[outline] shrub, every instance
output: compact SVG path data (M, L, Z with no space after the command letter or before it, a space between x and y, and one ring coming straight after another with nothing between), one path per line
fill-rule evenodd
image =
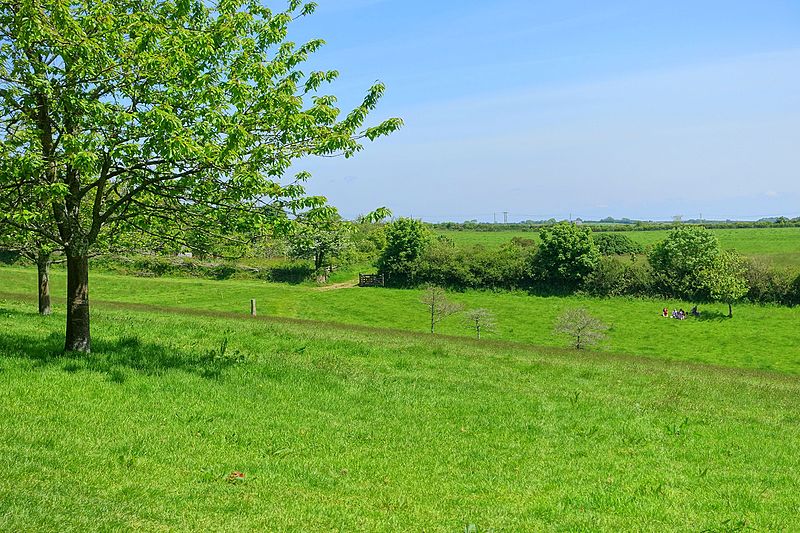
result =
M386 234L385 225L379 224L369 224L363 223L355 225L355 231L352 236L353 243L357 257L353 260L358 261L366 260L373 261L378 257L386 245Z
M516 246L520 248L532 248L536 247L536 240L520 237L513 237L511 240L511 245Z
M800 305L800 273L794 280L791 286L791 290L789 294L788 303L790 305Z
M792 304L792 290L793 276L789 271L775 268L757 259L750 259L745 265L745 274L749 287L747 298L750 302Z
M19 252L15 251L7 250L0 250L0 264L12 265L22 258L22 256Z
M603 257L598 263L597 268L588 276L584 285L584 290L591 295L603 297L608 296L651 296L657 292L651 269L646 262L635 263L618 259L614 257Z
M261 279L266 281L298 283L313 279L315 271L313 263L309 261L271 261L267 264L254 267L228 262L206 262L191 258L167 256L138 256L134 257L116 256L101 256L92 259L92 266L104 270L126 275L135 275L141 277L158 277L162 276L185 277L196 277L210 279L228 279L233 277Z
M457 248L445 240L437 240L411 267L418 283L429 283L458 290L473 288L482 289L512 289L522 287L527 277L527 266L529 262L530 250L508 245L498 248L490 248L479 246L463 249Z
M475 287L476 283L468 266L462 260L462 251L456 248L445 240L439 238L408 268L412 270L418 283L425 283L459 290Z
M301 283L313 279L315 272L313 263L306 261L295 261L291 262L280 263L260 270L258 277L267 281L290 283Z
M524 283L527 273L527 265L531 254L531 250L512 245L508 245L495 249L480 247L475 247L471 250L463 250L461 260L468 268L475 282L475 288L504 289L512 289L521 287Z
M603 233L593 234L593 239L600 253L605 256L618 255L640 254L644 252L644 246L634 241L626 235L619 233L608 233Z

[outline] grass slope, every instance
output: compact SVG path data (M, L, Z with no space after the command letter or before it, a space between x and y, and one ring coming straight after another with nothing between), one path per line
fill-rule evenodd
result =
M17 301L0 301L0 530L283 530L461 531L470 523L485 531L575 530L793 530L800 510L800 380L793 376L597 354L487 344L419 335L390 335L341 327L321 327L149 312L113 311L98 305L93 315L96 353L86 357L60 357L64 315L41 319ZM237 485L224 481L231 471L244 471L247 480Z
M704 318L681 321L659 318L661 307L691 309L691 303L661 300L533 297L523 293L468 292L450 297L470 308L488 308L497 315L497 329L488 338L540 345L560 346L565 341L552 335L553 321L565 308L583 306L612 326L605 350L676 360L684 360L747 368L769 369L800 374L800 308L746 305L734 306L734 319L727 319L727 305L701 306ZM425 332L429 326L424 306L419 303L421 291L355 288L323 291L312 287L233 280L219 282L195 279L154 279L92 274L91 298L96 301L130 302L175 307L248 313L250 298L257 298L259 314ZM0 267L0 293L17 293L31 299L36 285L35 270ZM472 333L462 325L461 316L447 318L439 327L440 333L468 336ZM54 272L53 277L53 294L64 294L64 272Z

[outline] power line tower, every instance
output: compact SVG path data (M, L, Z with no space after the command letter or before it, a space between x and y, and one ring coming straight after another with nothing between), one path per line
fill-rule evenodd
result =
M507 224L508 220L508 213L509 212L505 211L503 213L503 218L504 224Z

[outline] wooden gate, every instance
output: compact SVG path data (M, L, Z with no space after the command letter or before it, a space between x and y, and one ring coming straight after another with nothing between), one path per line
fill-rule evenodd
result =
M359 273L359 287L378 287L376 286L384 287L384 274L363 274Z

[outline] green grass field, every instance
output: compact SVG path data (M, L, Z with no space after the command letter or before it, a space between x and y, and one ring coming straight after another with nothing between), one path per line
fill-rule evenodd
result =
M800 509L800 356L800 309L741 306L730 321L708 308L710 319L681 322L657 318L658 301L533 298L522 294L465 293L453 297L470 305L492 305L499 316L500 330L488 341L426 334L418 292L374 289L317 290L311 287L244 282L92 276L94 354L63 357L63 305L57 302L55 316L38 317L32 304L34 272L2 267L0 283L0 531L97 530L463 531L472 524L480 531L792 530ZM609 352L580 352L538 345L560 343L549 334L553 314L570 305L584 305L614 321ZM250 296L259 298L260 318L245 316ZM455 320L442 326L445 333L467 335ZM231 472L243 472L244 482L227 482ZM54 273L55 292L63 289L63 275Z
M743 229L720 229L711 231L719 238L721 246L726 249L734 249L745 255L759 258L776 266L800 269L800 228L747 228ZM480 244L487 246L500 246L515 237L538 240L538 233L534 231L506 231L492 232L437 230L437 234L445 235L458 245L469 246ZM648 246L665 238L669 231L629 231L623 233L633 240Z
M462 531L470 523L484 531L559 530L791 529L798 511L800 451L797 378L620 357L474 343L419 335L406 337L346 328L284 324L242 319L98 309L94 315L96 353L87 357L59 358L63 315L42 319L17 302L0 302L0 421L0 530L94 530L133 529ZM224 338L231 363L213 361ZM246 474L243 484L225 482L234 470Z
M703 318L680 321L659 318L662 307L691 309L691 302L650 299L607 299L576 297L536 297L523 293L473 291L449 296L469 308L487 308L497 316L496 332L486 335L488 339L558 347L565 342L552 334L554 319L568 307L585 307L613 327L603 350L665 359L692 361L746 368L771 369L800 374L800 308L748 305L735 306L733 319L727 319L727 305L700 306ZM249 299L256 298L259 312L263 315L424 332L429 328L425 307L419 302L421 291L411 290L346 288L334 290L239 280L213 281L196 279L140 278L93 273L90 296L94 300L249 314ZM35 270L3 267L0 271L0 291L31 295L36 283ZM454 315L440 324L438 332L450 335L472 336L459 317ZM54 295L64 294L65 278L63 272L55 271L52 277Z

